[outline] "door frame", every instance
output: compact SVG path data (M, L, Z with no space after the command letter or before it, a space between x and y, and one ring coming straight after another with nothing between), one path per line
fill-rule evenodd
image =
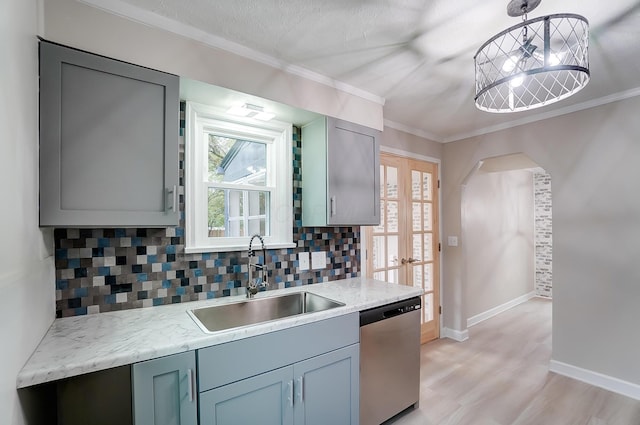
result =
M380 152L395 155L407 159L413 159L437 164L437 179L441 183L441 159L414 153L394 148L384 146L380 146ZM367 239L366 232L360 230L361 244L360 276L366 276L367 270L367 260L369 253L367 250ZM438 242L442 248L442 234L443 219L442 221L442 210L441 185L437 187L438 205L438 234L439 238ZM439 256L439 266L440 272L438 277L439 293L439 304L444 311L443 298L442 272L443 262L443 250L441 249ZM444 338L444 329L442 317L444 317L440 312L439 329L439 338Z

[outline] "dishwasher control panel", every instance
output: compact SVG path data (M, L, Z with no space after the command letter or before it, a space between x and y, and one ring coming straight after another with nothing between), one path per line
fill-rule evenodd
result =
M421 300L418 296L410 299L400 301L366 310L360 312L360 326L364 326L368 324L387 319L421 309Z

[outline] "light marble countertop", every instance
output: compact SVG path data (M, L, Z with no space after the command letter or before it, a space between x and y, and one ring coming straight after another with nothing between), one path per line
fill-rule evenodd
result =
M56 319L17 377L17 387L21 388L182 352L201 348L317 321L398 301L422 294L422 289L383 282L365 278L351 278L335 281L258 293L255 298L276 296L285 293L306 291L342 302L345 306L319 312L299 315L254 325L215 332L210 334L204 333L186 312L191 309L246 300L244 295L169 305Z

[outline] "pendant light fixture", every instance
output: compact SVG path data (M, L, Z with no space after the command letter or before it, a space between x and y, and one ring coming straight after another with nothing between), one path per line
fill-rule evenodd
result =
M554 14L528 20L526 14L538 6L541 0L511 0L507 7L507 14L513 17L522 16L522 22L497 34L482 45L474 57L475 65L475 104L480 110L497 113L503 113L523 111L551 104L568 97L585 87L590 78L588 55L588 21L582 16L574 14Z

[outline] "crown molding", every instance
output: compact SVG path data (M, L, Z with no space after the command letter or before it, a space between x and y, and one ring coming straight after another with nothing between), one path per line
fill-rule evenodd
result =
M139 8L119 0L77 0L87 5L127 19L170 32L205 44L272 67L289 74L298 76L364 99L381 105L385 104L385 98L302 67L288 63L274 57L244 46L240 44L212 34L197 28L160 15L154 12Z
M435 134L419 129L394 121L386 119L384 119L384 126L388 127L423 138L427 139L434 142L443 143L443 139Z

